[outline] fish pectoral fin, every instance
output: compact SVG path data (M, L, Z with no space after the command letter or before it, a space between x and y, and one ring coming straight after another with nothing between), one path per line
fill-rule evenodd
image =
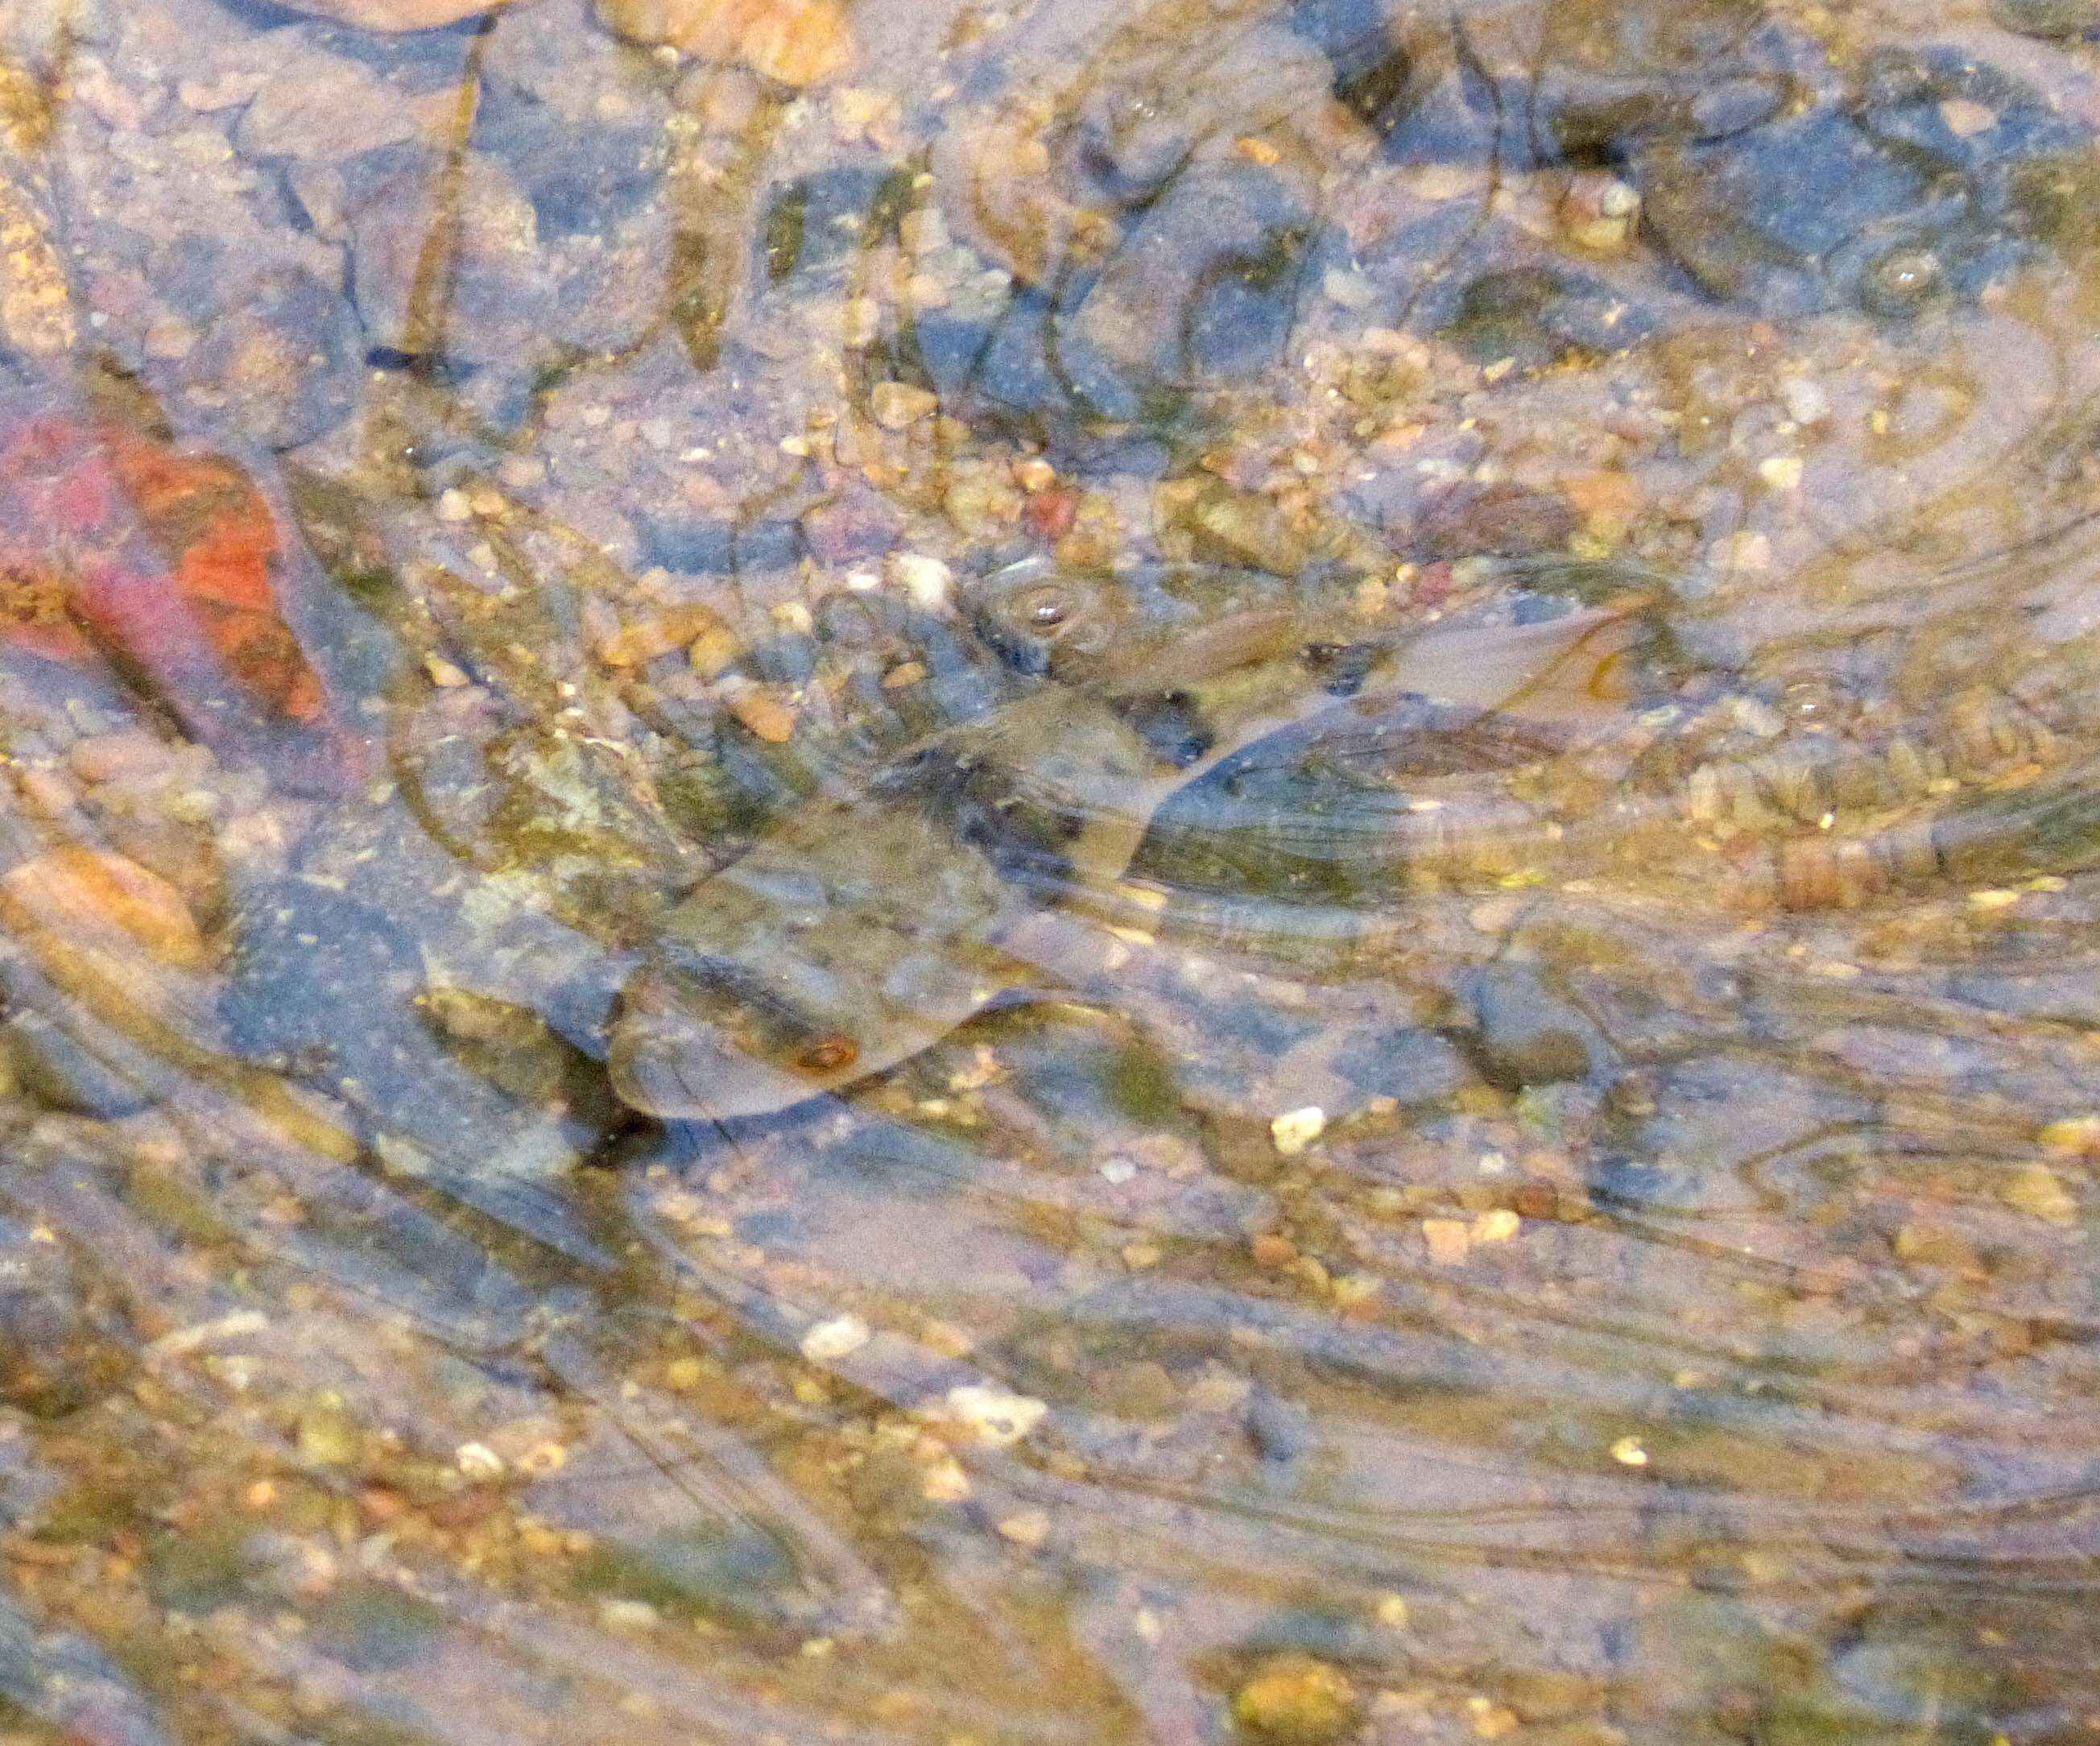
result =
M611 1032L606 1067L615 1095L627 1107L661 1120L723 1121L774 1113L824 1093L827 1085L796 1077L739 1047L732 1031L682 997L686 991L677 979L646 968L629 982Z

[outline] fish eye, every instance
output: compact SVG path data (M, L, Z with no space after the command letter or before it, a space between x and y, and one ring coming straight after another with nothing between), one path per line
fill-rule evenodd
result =
M1039 631L1054 631L1065 625L1072 616L1074 603L1068 592L1055 586L1044 586L1033 590L1020 602L1021 620L1030 629Z
M796 1059L796 1066L811 1073L828 1073L849 1066L858 1058L858 1045L849 1037L835 1034L822 1039L804 1049Z
M1101 654L1117 634L1121 617L1110 584L1092 576L1065 573L1038 559L1013 564L984 579L969 602L976 626L1008 665L1034 677L1047 677L1054 664L1067 670L1061 676L1070 677L1069 664Z

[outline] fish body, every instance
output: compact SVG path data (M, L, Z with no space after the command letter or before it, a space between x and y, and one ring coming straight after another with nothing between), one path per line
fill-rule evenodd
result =
M932 735L852 796L827 796L801 810L689 894L668 917L649 964L624 990L608 1059L615 1093L629 1106L660 1118L726 1120L771 1114L898 1066L996 1000L1045 982L1021 931L1046 909L1107 894L1132 865L1154 814L1181 788L1251 744L1335 707L1338 694L1430 692L1454 701L1498 707L1621 621L1624 615L1582 612L1545 624L1390 637L1347 652L1308 634L1313 622L1299 603L1255 591L1222 613L1160 633L1105 586L1042 586L1025 574L973 607L993 643L1039 686L986 718Z
M1138 732L1083 694L1052 685L1021 700L986 724L951 730L913 749L863 793L815 800L699 886L668 918L651 962L626 988L608 1062L615 1092L629 1105L660 1116L730 1118L770 1113L900 1064L1002 995L1038 979L1038 971L1004 948L1016 927L1059 895L1114 879L1130 862L1152 810L1184 776L1155 757Z

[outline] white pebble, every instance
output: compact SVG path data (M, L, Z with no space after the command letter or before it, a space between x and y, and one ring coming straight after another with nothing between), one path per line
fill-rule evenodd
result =
M844 1313L812 1326L799 1344L801 1355L810 1362L827 1362L844 1358L867 1346L872 1336L867 1324L856 1315Z
M1281 1114L1273 1119L1271 1125L1273 1139L1277 1151L1283 1156L1297 1156L1321 1136L1327 1123L1325 1112L1317 1106L1309 1106Z
M1127 1158L1114 1158L1100 1166L1099 1175L1113 1185L1120 1185L1132 1180L1137 1174L1136 1165Z
M1014 1545L1030 1550L1039 1549L1048 1541L1052 1526L1048 1513L1039 1508L1021 1511L997 1523L997 1531L1001 1536Z
M927 555L907 552L893 555L888 562L890 577L904 590L915 606L929 612L940 612L946 609L952 591L952 571L945 562Z
M1633 186L1623 181L1614 179L1602 187L1598 194L1598 210L1603 217L1612 219L1625 219L1637 211L1641 203L1639 193Z
M504 1473L505 1465L501 1457L484 1444L475 1441L461 1444L455 1452L456 1465L461 1474L472 1480L488 1480L500 1477Z
M1760 462L1758 471L1761 478L1770 488L1780 491L1791 491L1799 488L1803 471L1803 462L1798 456L1781 454L1768 457Z
M1048 1412L1047 1403L1038 1399L1017 1395L991 1385L962 1385L950 1390L946 1397L948 1417L967 1429L978 1443L995 1447L1007 1447L1025 1439Z

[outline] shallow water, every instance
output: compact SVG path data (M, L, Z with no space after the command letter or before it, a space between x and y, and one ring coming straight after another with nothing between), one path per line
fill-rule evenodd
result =
M241 0L21 0L0 30L0 1742L461 1743L2072 1742L2100 1728L2094 1160L2100 1157L2100 60L2081 0L1984 6L1068 0L726 0L689 7L533 0L430 30L368 31Z

